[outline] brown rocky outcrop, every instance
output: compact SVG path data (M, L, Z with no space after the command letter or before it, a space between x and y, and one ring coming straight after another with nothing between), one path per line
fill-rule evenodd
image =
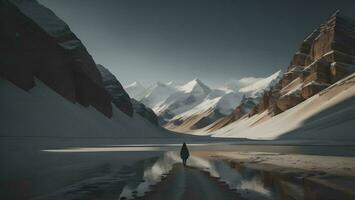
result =
M329 84L319 83L315 81L311 81L313 82L308 83L302 87L302 97L305 99L307 99L318 93L329 86Z
M0 8L0 53L1 57L0 70L0 76L10 81L24 90L28 90L35 86L35 78L43 82L52 89L67 99L72 102L77 102L85 106L93 106L108 117L112 116L111 98L109 94L104 90L101 77L92 58L78 38L72 33L67 25L53 14L50 10L40 5L34 0L23 1L11 0L2 0ZM29 16L35 14L48 20L58 23L58 30L53 31L47 27L54 28L56 24L46 27L38 23L38 16L36 19ZM22 3L26 4L30 4L36 8L27 13L25 9L21 9ZM47 16L40 16L43 14L47 14ZM37 11L41 13L33 13Z
M289 109L295 106L300 103L304 100L302 96L300 95L287 95L279 98L277 102L277 107L282 111L288 110Z
M354 72L355 72L355 65L351 65L343 63L339 63L335 62L333 63L332 63L330 68L331 78L331 82L334 83L347 76Z
M258 103L246 114L241 111L239 106L230 116L225 117L214 123L211 130L215 130L233 122L243 116L251 117L267 110L270 117L276 115L293 107L323 90L332 84L355 72L355 21L341 14L338 10L323 24L309 35L303 42L291 60L286 72L281 79L280 82L268 91L266 91Z
M277 106L282 112L298 104L304 100L316 94L335 82L354 72L355 36L355 21L341 14L338 10L323 24L305 39L291 61L288 67L288 71L284 75L281 81L282 88L280 97L277 100Z

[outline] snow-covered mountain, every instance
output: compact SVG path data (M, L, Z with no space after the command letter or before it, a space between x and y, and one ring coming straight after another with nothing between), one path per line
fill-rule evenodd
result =
M183 85L177 87L175 92L170 95L167 99L154 109L160 117L167 121L177 115L187 111L191 109L202 102L207 95L211 92L211 89L198 79L195 79Z
M140 100L145 96L146 92L146 88L140 83L136 81L129 85L125 87L124 88L131 98L133 98L139 101Z
M254 78L255 81L249 81L250 85L244 84L245 87L240 88L241 85L239 81L229 81L228 83L217 89L212 89L204 99L198 104L192 108L184 112L174 116L168 123L163 126L169 129L180 132L192 132L207 126L212 123L221 118L230 115L236 108L239 105L241 109L246 111L251 109L251 105L255 106L260 100L264 91L272 87L280 80L281 72L279 71L266 78ZM243 99L245 103L241 103Z
M151 108L156 112L158 112L158 110L157 110L161 105L161 104L165 102L169 96L176 92L176 89L173 87L171 87L163 83L158 81L146 90L145 93L144 97L140 99L140 103L141 102L145 105Z
M1 0L0 12L2 16L0 20L1 28L0 38L1 48L7 51L2 51L5 65L0 65L0 92L1 96L0 105L1 137L9 137L44 138L48 139L53 138L57 142L56 138L66 138L70 140L81 138L78 143L83 144L89 141L98 143L104 140L110 144L118 138L140 138L142 142L144 138L155 137L170 138L176 135L149 122L139 115L132 115L132 109L131 100L115 76L101 65L96 66L95 62L84 46L64 22L57 17L52 11L41 5L35 0Z
M268 111L262 112L249 117L245 116L240 119L220 128L216 129L210 133L214 137L231 137L240 138L263 139L293 139L308 140L310 139L319 141L324 140L354 140L354 135L353 133L355 121L355 87L354 83L355 79L355 73L335 83L326 89L294 107L284 112L272 117ZM213 124L203 130L213 129Z
M212 89L200 80L195 79L184 84L178 84L174 81L171 81L166 84L157 82L147 89L143 90L141 86L136 82L126 87L127 90L134 94L133 88L140 88L139 93L144 95L139 101L154 111L158 115L160 123L169 129L176 131L189 131L199 129L208 125L221 118L234 112L238 104L240 107L247 106L247 108L239 108L242 110L249 110L252 104L255 106L260 100L264 92L274 86L280 79L281 75L281 71L279 71L266 78L247 77L240 80L231 80L217 89ZM184 123L188 121L188 126ZM241 103L244 98L245 102Z
M266 78L261 79L255 82L240 89L239 88L239 92L246 96L246 97L257 98L262 96L264 92L268 90L280 81L282 74L281 70L277 71L277 72Z
M217 137L233 137L257 139L276 139L329 140L353 140L354 121L355 71L355 33L354 29L355 21L337 11L324 23L307 37L301 44L299 49L292 58L287 70L273 87L263 89L262 96L259 101L251 110L247 111L239 106L231 115L224 117L205 128L201 132L209 131L213 135ZM264 81L259 81L252 85L239 91L248 93L252 96L259 96L254 90L259 87L259 83Z

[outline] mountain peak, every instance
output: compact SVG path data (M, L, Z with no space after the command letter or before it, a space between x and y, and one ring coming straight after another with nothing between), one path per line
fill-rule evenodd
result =
M212 90L205 84L200 80L196 78L192 80L187 83L186 84L179 87L179 90L183 91L187 93L191 92L199 88L203 90L203 92L208 93Z
M196 78L195 78L190 82L195 82L197 84L201 85L205 85L200 79Z

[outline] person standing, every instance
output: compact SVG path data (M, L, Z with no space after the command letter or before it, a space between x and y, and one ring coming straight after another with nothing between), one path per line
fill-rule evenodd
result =
M189 156L189 151L185 142L184 142L181 149L180 154L180 156L183 162L183 165L186 166L186 163Z

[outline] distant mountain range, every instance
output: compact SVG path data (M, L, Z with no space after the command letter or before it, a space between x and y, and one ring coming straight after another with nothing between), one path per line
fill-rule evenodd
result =
M134 99L153 109L158 116L161 125L171 130L183 132L204 127L212 123L220 118L231 114L243 99L248 99L256 105L259 101L265 91L269 89L280 80L282 73L279 71L266 78L255 78L247 84L241 84L237 81L231 81L216 89L212 89L200 80L196 79L184 84L176 84L173 80L166 84L161 82L157 82L150 87L146 89L138 82L132 83L124 88L130 95Z

